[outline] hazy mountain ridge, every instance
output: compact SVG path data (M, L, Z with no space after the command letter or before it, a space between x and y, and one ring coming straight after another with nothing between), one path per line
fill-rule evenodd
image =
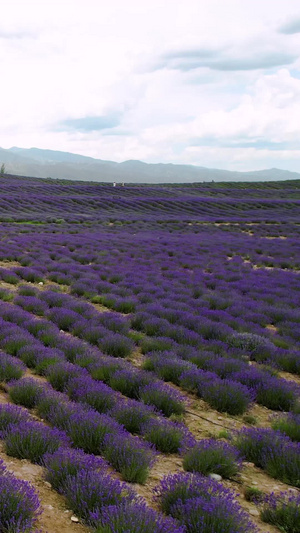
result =
M164 164L150 164L135 160L131 160L120 163L97 159L73 153L34 148L28 149L13 147L9 149L0 149L0 164L4 163L7 173L35 177L91 181L108 182L155 183L187 183L207 181L272 181L294 179L300 179L299 173L274 168L258 171L240 172L208 168L190 165Z

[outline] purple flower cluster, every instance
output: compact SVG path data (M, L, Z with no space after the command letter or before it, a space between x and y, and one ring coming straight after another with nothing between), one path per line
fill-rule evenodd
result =
M212 530L215 533L240 533L257 532L256 528L250 521L247 515L239 506L235 501L236 495L231 491L219 483L196 474L183 473L167 476L161 481L160 485L155 488L155 495L163 511L167 514L178 520L185 528L188 533L197 533L200 531L204 533L210 533Z
M86 454L80 450L76 450L68 448L61 448L52 454L46 453L43 458L43 465L47 469L46 478L51 484L54 489L60 493L64 493L66 481L67 483L70 476L74 476L81 470L96 472L94 471L107 472L107 465L103 459L94 456Z
M249 428L243 430L236 435L235 440L235 445L243 456L249 461L262 468L272 477L277 478L286 483L299 487L300 485L300 443L294 442L288 437L277 431L271 429Z
M0 352L0 382L5 382L9 381L13 379L18 379L22 376L25 371L25 365L16 358L9 355L1 351Z
M212 439L204 439L200 441L184 455L183 466L186 471L199 473L205 475L212 473L218 474L225 478L229 478L237 474L241 466L241 456L237 449L233 446L225 442Z
M16 478L6 470L4 463L1 460L0 465L0 529L4 532L25 533L33 530L39 516L42 512L39 499L32 486L27 482Z
M68 440L64 432L44 426L44 425L34 421L25 420L20 422L16 425L8 426L6 430L5 441L5 449L7 454L22 459L29 459L31 462L41 464L45 453L54 452L60 447L68 445Z
M272 424L272 428L279 431L284 434L288 436L291 440L295 441L300 442L300 414L289 413L289 414L282 415L273 419Z
M186 531L184 527L180 526L177 521L168 517L164 517L156 511L150 508L142 501L135 501L133 502L127 501L119 505L110 505L102 510L101 515L97 524L97 532L102 533L106 532L113 533L123 533L127 531L131 533L159 533L183 533Z
M144 424L142 429L142 433L145 439L154 445L158 451L168 454L177 453L182 453L188 449L195 445L196 440L183 424L178 423L167 420L157 418L153 418Z
M153 382L140 388L139 392L139 396L146 405L150 405L155 407L158 411L163 413L167 417L173 414L179 415L184 413L185 409L185 400L183 396L172 388L168 388L167 385L164 385L158 382Z
M89 403L96 403L100 411L111 410L114 400L113 391L103 384L94 381L88 376L84 375L80 378L71 379L67 388L71 397L75 397L83 405L69 401L67 396L53 391L50 386L43 388L38 384L35 390L34 403L39 413L53 426L66 433L74 447L82 449L87 453L102 454L123 476L126 480L144 483L154 460L154 453L150 446L139 439L133 437L113 418L107 414L102 414L89 407ZM34 430L39 430L43 434L42 443L38 446L38 437L34 438L36 451L24 451L23 447L32 449L32 444L22 425L15 435L8 435L8 441L13 440L11 454L22 453L35 453L39 462L39 448L44 453L43 443L46 439L45 433L41 427L34 426ZM32 380L24 379L11 386L11 394L12 400L16 396L21 404L24 397L24 389L34 385ZM23 404L28 402L26 393ZM24 441L20 444L21 434Z
M30 418L27 410L21 408L14 405L4 404L0 404L0 439L4 438L7 433L8 429L11 429L14 425L18 425L22 422L26 422Z
M299 531L300 523L300 495L289 492L283 492L277 495L272 493L265 498L261 512L261 517L263 521L276 526L281 530L287 533L296 533Z

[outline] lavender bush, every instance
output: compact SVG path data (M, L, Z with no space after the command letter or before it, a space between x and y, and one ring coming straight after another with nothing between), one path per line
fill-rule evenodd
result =
M0 382L6 382L15 379L19 379L24 374L25 370L25 365L17 359L11 356L4 353L0 352Z
M256 528L250 521L247 514L243 511L235 501L235 494L220 484L214 481L195 474L178 474L165 477L161 482L159 486L155 488L156 497L160 504L163 511L175 518L185 527L187 532L192 533L204 532L209 533L213 531L216 533L224 533L257 532Z
M121 357L123 358L129 356L132 352L134 348L134 343L128 338L123 335L116 333L110 333L104 337L100 342L100 347L104 353L114 357Z
M151 508L147 507L145 503L137 501L138 502L127 502L116 505L109 505L103 509L95 530L96 533L122 533L126 532L135 533L184 533L185 529L178 524L179 523L171 518L166 518Z
M0 528L3 533L26 533L34 530L38 517L42 512L39 499L32 486L27 482L16 478L10 474L4 472L0 474Z
M67 477L64 483L64 494L70 507L71 507L78 517L82 518L88 525L95 527L100 522L103 510L106 506L119 504L124 501L131 501L133 498L133 494L125 484L113 479L105 473L94 472L86 469L78 470L77 475L72 475Z
M149 472L150 467L153 465L154 459L154 454L151 448L146 443L144 444L136 439L125 433L120 432L113 435L107 435L104 439L104 448L103 455L116 470L121 473L124 480L130 482L143 484L146 482Z
M177 423L161 419L153 419L144 424L143 435L146 440L154 445L157 450L167 454L177 453L186 449L194 445L195 444L195 440L184 425Z
M298 396L296 387L292 384L286 381L282 380L280 381L275 378L269 377L261 385L257 390L256 395L256 399L257 403L261 404L273 410L288 411L292 410L296 402Z
M264 522L271 524L277 527L282 531L286 533L297 533L300 529L300 495L286 492L283 492L276 496L273 493L266 497L261 512L261 517Z
M82 375L82 370L77 366L67 362L60 363L54 364L48 368L46 373L47 379L54 389L58 391L62 392L66 390L70 381L74 378L78 376Z
M102 453L104 448L104 440L106 435L117 434L120 430L119 424L106 415L97 413L96 411L80 409L77 409L66 421L66 431L75 447L83 449L87 453L98 455Z
M132 433L140 434L144 426L153 416L155 412L154 409L139 402L135 400L127 400L126 402L120 401L116 404L110 414L116 420L122 425L124 426L126 430Z
M8 455L22 459L29 459L31 462L41 464L45 453L49 453L56 451L59 447L67 444L67 440L65 434L58 430L49 428L38 422L24 421L15 426L15 425L7 428L7 434L5 437L5 450Z
M211 473L218 474L225 478L231 478L237 474L241 467L241 458L238 450L229 444L221 441L217 441L213 439L205 439L200 441L184 455L183 462L184 470L191 472L197 472L204 475Z
M87 471L92 472L99 471L103 473L107 470L107 466L103 459L85 453L79 450L75 450L67 448L61 448L52 454L46 453L43 457L43 465L46 469L46 480L50 482L53 488L60 493L64 494L65 488L65 484L70 482L70 477L77 475L79 471Z
M32 408L36 406L39 395L42 389L42 385L37 380L30 378L24 378L17 382L11 382L9 385L9 395L11 400L16 404L21 405L28 408Z
M284 434L288 436L291 440L295 441L300 442L300 414L289 413L288 415L282 415L273 419L272 424L272 428L279 431Z
M13 405L5 404L0 404L0 438L4 438L7 433L8 429L11 429L14 425L18 426L21 422L25 422L30 419L28 411L19 407Z
M183 372L194 369L196 367L191 363L179 359L171 352L161 352L157 354L153 353L150 358L145 361L143 365L143 368L150 371L154 371L157 376L165 381L169 381L177 385L181 384L180 383L180 378Z
M185 413L185 408L184 397L176 391L166 386L161 385L159 382L155 383L154 382L141 388L139 392L139 395L141 399L145 404L153 406L159 411L168 417L174 414L179 415Z
M226 412L232 415L236 415L243 414L248 408L253 399L253 395L248 388L238 383L236 383L230 380L220 380L220 379L210 384L207 382L204 387L203 392L203 399L213 408L221 412Z
M82 376L74 378L69 381L66 389L68 394L71 399L88 405L100 413L105 413L113 408L117 401L117 394L109 387L103 383L95 381L89 376Z
M118 370L111 375L109 380L109 384L113 389L118 391L130 398L136 399L140 399L141 395L141 388L153 382L153 377L145 372L141 373L136 369L127 367L123 369ZM91 375L95 376L94 371Z
M300 486L300 449L299 444L292 441L287 437L276 431L269 429L249 428L239 432L235 438L235 445L247 460L264 469L269 475L282 481L298 487Z

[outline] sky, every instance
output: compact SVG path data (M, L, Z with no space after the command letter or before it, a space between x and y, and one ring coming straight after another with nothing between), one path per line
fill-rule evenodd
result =
M34 147L71 152L106 160L120 161L137 159L150 163L190 164L213 168L243 171L277 167L300 173L300 0L34 0L0 0L0 62L1 66L0 99L0 147Z

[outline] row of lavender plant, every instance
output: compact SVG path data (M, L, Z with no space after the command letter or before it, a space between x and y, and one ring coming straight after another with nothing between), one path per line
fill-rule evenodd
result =
M185 251L187 250L183 249L183 253L179 253L178 249L176 249L176 236L169 236L165 238L165 242L160 243L155 239L150 240L147 235L147 239L148 253L145 246L141 246L140 240L135 240L139 250L135 249L134 257L130 257L130 250L133 250L133 243L128 242L132 235L126 235L123 231L122 235L123 243L118 235L114 236L114 243L117 248L121 248L122 244L125 242L128 255L132 260L131 267L126 256L122 263L122 271L117 265L116 260L117 258L115 252L113 254L105 235L101 240L106 250L106 254L102 261L107 263L107 256L108 256L111 269L118 272L119 282L109 283L102 283L103 288L118 295L118 289L131 288L126 278L128 278L128 270L133 268L136 260L141 258L142 254L144 261L142 266L146 266L145 257L154 251L158 255L154 265L159 267L159 263L162 262L166 271L166 275L160 272L155 269L156 287L167 282L167 274L179 265L183 259ZM45 247L45 256L47 256L47 247L53 259L48 262L46 270L44 263L41 270L46 274L48 269L52 270L51 262L56 272L69 279L69 283L74 283L79 272L83 278L81 282L83 287L88 278L101 281L101 276L106 275L107 282L112 276L107 267L101 268L101 274L97 276L97 264L101 263L101 257L97 256L96 246L92 244L90 236L82 235L82 244L85 238L85 254L80 253L80 249L82 245L78 236L72 238L75 242L71 244L68 241L59 249L58 242L55 246L55 239L52 244L47 243ZM225 290L224 298L222 303L226 305L226 299L228 308L233 312L231 301L231 296L236 296L241 300L242 291L249 284L254 285L252 279L254 279L267 288L273 285L272 280L269 279L266 286L266 276L264 272L256 272L251 273L251 269L245 265L244 266L241 260L240 264L235 261L226 262L225 248L221 253L224 253L224 257L223 272L217 265L213 265L213 268L209 275L201 272L198 267L196 271L197 275L192 281L198 283L200 287L205 289L209 298L209 286L214 282L216 286L214 291ZM254 248L256 245L258 250L262 242L249 243L242 239L235 240L226 244L227 247L226 254L233 254L237 252L242 253L241 248L247 244L247 250L249 253L249 245ZM196 265L195 260L198 254L204 255L206 264L208 258L205 252L205 246L201 247L191 240L190 245L194 245L194 254L188 253L188 260L194 269ZM277 243L264 243L264 248L274 248L269 250L269 255L276 255L276 249ZM285 272L281 274L277 273L273 277L279 280L281 285L284 281L288 282L289 278ZM145 268L140 272L135 272L134 279L138 281L136 284L137 288L140 281L136 278L145 277ZM252 297L262 299L264 295L255 290ZM18 269L20 274L24 275L24 279L26 279L26 266ZM237 283L225 278L235 274L238 278ZM241 278L241 270L247 271L247 280ZM68 262L68 269L59 263L63 259ZM225 247L223 242L219 242L217 238L216 245ZM147 293L147 288L150 289L149 282L142 292ZM210 255L212 260L218 255L212 252ZM228 250L228 244L235 248L233 251ZM281 252L284 257L288 257L289 253L287 249L285 254ZM179 280L175 279L174 288L176 289ZM189 282L189 272L185 272L185 276ZM93 292L97 294L96 283L93 288ZM58 249L56 252L50 251L52 245L54 249ZM87 262L91 259L93 263L91 266ZM285 303L286 295L280 304ZM86 288L87 292L91 290L91 286ZM235 289L231 295L229 289ZM289 245L281 243L281 247ZM248 297L242 299L246 300L252 300ZM218 250L218 254L220 260L220 251ZM77 264L81 261L83 266ZM224 235L221 236L224 242ZM247 313L246 308L243 313ZM229 275L226 276L226 270ZM71 247L72 253L69 252ZM122 256L126 255L122 252ZM168 253L172 255L168 257ZM280 290L278 286L277 292ZM294 282L297 283L297 278ZM283 291L280 292L284 295ZM169 261L166 260L169 257Z
M286 293L279 289L284 281L290 281L284 272L280 277L279 274L273 275L276 281L276 292L280 298L281 304L284 302L285 308L276 309L273 304L270 306L271 316L268 317L265 312L267 303L262 308L262 302L260 302L261 313L257 313L257 297L261 299L263 295L257 291L251 291L251 298L249 298L249 287L257 286L261 283L265 287L270 285L270 280L267 281L266 274L257 272L253 273L247 272L247 287L245 280L238 271L242 269L242 262L239 266L235 261L230 261L226 267L229 276L233 277L236 270L238 278L243 280L243 283L228 282L228 276L223 272L218 273L214 265L214 276L211 274L204 274L197 271L197 278L194 277L193 284L197 282L201 293L196 300L190 290L183 290L180 278L172 281L172 291L174 295L174 305L177 305L176 300L184 298L189 307L193 304L199 309L199 304L201 304L201 315L209 313L209 319L215 321L221 319L223 322L231 324L236 328L243 328L248 331L250 325L250 330L266 339L270 337L265 327L258 328L257 324L257 320L262 322L264 326L279 320L282 324L282 317L285 319L284 324L284 329L289 328L289 334L295 335L296 329L289 326L286 319L289 313L291 322L294 320L299 321L296 312L286 307ZM131 270L135 263L133 260L131 267L128 261L122 263L125 274L121 273L116 276L109 275L107 267L101 269L101 274L97 272L97 260L91 267L87 264L76 268L73 260L69 263L67 268L58 264L59 271L61 276L68 276L75 293L88 295L92 294L94 298L107 299L106 304L110 305L114 308L119 308L119 304L132 310L141 301L150 300L150 306L154 296L156 300L158 296L165 305L165 289L168 289L169 282L168 278L180 260L178 256L178 252L169 251L169 249L174 250L174 243L170 242L168 249L172 260L164 276L158 277L158 270L155 271L155 285L156 289L151 296L152 288L148 285L151 292L147 291L147 283L145 286L145 279L147 279L147 272L145 267L141 272L135 272L134 276L135 284L132 283ZM271 360L275 358L273 362L287 370L299 371L299 354L295 353L291 349L290 343L285 341L282 337L277 334L269 339L278 344L277 351L276 346L269 344L268 353L264 357ZM209 340L213 340L213 336L221 336L227 333L225 329L215 324L210 323L202 325ZM110 267L119 272L119 268L115 262L115 255L108 249ZM239 323L237 316L243 316L247 317L247 321ZM135 260L141 257L145 252L144 248L139 251ZM109 291L110 294L106 297L105 294L98 296L98 291ZM93 262L98 255L94 253L92 258L87 252L86 257L91 258ZM162 243L159 250L165 265L166 263L162 255L163 248ZM164 289L164 293L158 294L158 289L161 285ZM64 245L64 254L68 253L68 246ZM20 271L24 272L24 276L26 276L26 267L22 267ZM189 280L189 271L185 275L186 279ZM139 291L137 295L132 289L136 288ZM80 274L80 282L75 281ZM297 278L292 281L297 285ZM208 325L211 331L213 325L213 331L208 332ZM255 305L256 314L254 313L253 304ZM143 290L139 289L142 282ZM153 247L153 243L150 241L149 245ZM169 307L172 302L169 297ZM199 320L195 322L200 327ZM182 315L182 320L186 320L189 318L184 319L184 315ZM241 246L241 241L236 244ZM192 268L195 268L193 260ZM219 296L221 290L223 296ZM196 309L190 309L194 313ZM243 304L238 306L239 301ZM200 342L199 337L197 342Z
M155 458L154 452L149 445L132 436L117 422L107 414L102 414L93 409L69 400L67 396L29 378L11 383L10 396L15 403L31 408L36 407L40 416L57 429L65 433L74 447L83 449L87 453L104 456L116 470L120 472L125 480L130 482L145 483L151 466Z
M65 497L68 504L82 520L96 531L101 531L101 527L113 528L115 524L124 524L126 509L130 515L135 513L135 527L148 533L170 533L174 531L182 532L175 521L167 519L147 506L134 492L129 486L114 479L108 473L106 464L100 458L87 454L80 450L70 450L68 439L65 433L56 429L52 429L32 419L26 410L11 405L0 405L0 435L4 440L6 453L15 457L28 459L33 462L46 467L46 478L51 484L53 488ZM12 480L9 476L2 480L6 482L0 500L14 505L15 514L10 517L11 510L8 505L4 510L3 517L3 526L8 525L12 529L6 529L15 533L22 533L31 530L38 508L38 501L31 488L24 482L14 480L14 493L12 489ZM113 506L113 514L109 519L111 506ZM4 520L6 516L9 521L7 525Z
M272 375L269 371L251 366L247 362L234 358L219 356L208 351L201 352L191 348L185 348L184 350L180 349L167 351L153 351L148 353L143 368L153 371L160 378L180 386L186 390L193 391L216 409L234 414L240 414L244 412L252 401L274 410L289 411L297 408L299 395L299 386L294 383Z
M114 216L124 220L142 214L151 220L155 217L164 220L164 218L175 220L187 218L198 220L200 216L205 220L213 220L217 217L226 217L232 220L246 220L250 217L261 220L274 220L280 211L284 220L291 221L297 220L296 216L299 202L290 189L287 198L278 198L268 193L269 198L258 198L254 188L250 191L254 197L248 197L246 193L230 198L230 189L218 195L207 188L189 188L183 186L176 191L175 187L165 189L160 186L151 188L141 187L130 187L121 189L122 194L117 195L112 192L112 187L103 186L93 187L93 193L87 191L86 187L81 185L75 192L73 187L63 189L55 184L44 186L31 182L30 196L28 192L28 184L15 180L14 186L8 184L6 179L5 194L0 203L0 213L4 220L10 221L14 219L25 222L32 217L36 217L37 221L52 221L58 224L67 220L74 223L83 223L92 218L97 220ZM178 213L181 209L183 212L179 218Z
M47 378L57 391L66 392L71 399L91 407L101 413L107 413L131 432L143 435L145 439L155 445L157 449L166 453L175 453L194 443L192 436L182 424L162 420L147 403L156 405L156 409L164 410L167 415L183 409L181 398L175 393L167 395L165 390L154 382L140 387L139 395L144 403L126 400L103 383L93 380L85 369L70 363L55 363L55 350L47 350L42 351L36 343L23 346L18 350L22 338L11 324L5 327L2 323L2 335L9 333L15 332L15 334L5 336L4 346L9 349L16 348L16 353L32 366L46 374ZM29 380L23 380L15 388L18 392L12 393L14 400L18 399L18 403L31 407L35 406L36 386ZM127 374L123 372L119 379L127 386ZM40 354L38 363L35 367L34 361L36 354ZM8 375L17 378L21 375ZM116 386L118 383L118 376L116 376ZM2 356L0 363L4 362ZM24 366L18 364L23 370ZM5 355L5 361L9 356ZM94 372L97 367L93 366Z
M52 405L51 415L53 416L53 401L55 406L54 419L50 417L51 423L65 430L72 440L73 444L93 453L102 452L115 467L121 471L127 480L144 480L150 463L144 460L143 466L136 470L137 466L127 469L130 457L133 463L137 463L137 456L143 449L134 454L134 446L130 446L130 440L118 425L112 422L108 415L96 415L95 411L84 406L76 410L74 402L67 401L63 394L57 396L49 388L41 396L41 385L29 379L24 379L12 385L10 393L12 400L28 407L39 406L40 398L46 403L46 418L49 410L48 404ZM162 445L168 451L178 451L180 440L186 439L186 446L191 449L185 454L184 465L187 470L204 472L203 463L208 471L215 466L218 474L218 464L222 463L222 474L228 477L237 471L238 457L233 449L204 441L192 447L195 442L179 426L166 428L160 421L150 420L152 413L142 410L138 407L134 416L129 421L129 426L133 422L139 424L138 430L151 440L159 439ZM236 446L247 459L264 468L273 476L297 486L300 466L298 444L293 444L290 438L270 430L245 430L236 437ZM69 397L84 402L89 398L93 401L89 404L103 412L112 410L115 418L128 419L128 405L121 404L112 406L115 399L108 388L94 384L92 379L73 365L57 364L51 365L48 370L50 381L58 390L67 390ZM125 441L128 456L126 466L120 459L114 448L119 441L119 433L123 444L123 455L125 451ZM102 423L100 442L99 435L95 445L95 434L99 430L100 418ZM106 432L116 433L116 437L106 440ZM84 438L78 438L77 430L84 431ZM92 444L86 436L93 433ZM92 422L87 423L87 418L92 418ZM272 443L272 448L268 449L268 443ZM210 468L208 458L213 462ZM72 421L75 417L75 427ZM45 415L45 411L39 414Z
M256 401L272 409L289 410L294 406L297 395L297 390L293 385L261 371L249 368L246 362L214 355L208 352L202 353L184 348L183 353L185 358L190 360L202 369L213 371L221 378L239 382L251 388L254 392L251 398L255 397ZM87 340L96 342L103 332L97 326L104 323L110 327L115 329L126 331L128 324L120 319L113 318L108 314L97 316L92 307L87 304L77 302L68 295L61 295L48 291L41 295L42 299L51 302L55 310L54 319L58 320L57 315L56 302L68 302L70 308L77 308L88 319L93 317L95 322L91 324L79 322L76 317L70 316L62 309L59 323L60 327L65 327L64 320L75 321L75 333L82 333ZM231 341L233 348L239 347L257 357L263 358L271 343L259 335L247 334L234 335ZM156 330L161 324L144 314L135 316L133 325L141 329L141 323L148 334ZM166 365L169 369L176 366L176 353L170 352L162 355L164 361L161 365L159 358L156 362L156 367L160 366L159 374L166 371ZM155 342L142 344L142 349L147 352L151 347L157 350L168 342L168 338L158 338ZM126 348L122 338L115 340L115 352L122 355ZM248 395L244 402L244 407L228 409L233 414L244 411L252 395ZM226 402L212 400L212 405L217 407L223 403L226 412ZM194 326L203 327L203 323L197 322L191 315L190 320ZM227 383L227 390L234 389L234 384ZM163 312L163 308L156 306L156 312ZM209 392L205 394L208 400L213 393ZM176 335L178 341L179 330L175 327ZM225 391L224 382L219 386ZM186 340L191 343L190 335ZM205 327L212 328L211 324ZM158 333L163 333L160 329ZM155 370L155 366L150 370Z
M173 329L163 317L174 322L180 317L181 321L187 315L185 319L192 330L210 337L222 338L222 329L211 321L207 320L197 320L197 317L156 305L148 309L160 319L154 319L150 313L140 313L134 319L133 325L151 335L165 335L164 339L153 340L152 345L171 346L178 343L198 345L207 349L216 348L215 344L205 345L205 340L181 326ZM84 336L93 343L97 343L104 335L100 328L97 333L96 326L103 326L103 321L88 304L80 303L69 296L55 293L48 291L40 295L43 302L39 302L34 296L38 294L36 290L29 287L23 289L24 294L32 295L14 300L28 310L34 310L36 314L43 314L45 300L49 302L51 307L63 306L71 310L76 309L91 323L78 322L78 316L74 313L69 313L63 309L52 309L51 318L63 328L68 330L74 324L78 334ZM230 346L229 351L236 355L237 350L241 350L250 357L260 361L267 361L270 356L270 350L274 352L274 345L267 339L259 335L245 333L232 335L227 340ZM283 353L277 350L277 364L282 359L284 367L297 371L297 365L300 360L296 352ZM118 342L119 346L115 348L116 354L125 355L130 352L131 347L126 340L119 337ZM128 331L128 323L109 324L110 316L105 324L112 330L124 332ZM109 351L109 340L103 348ZM149 349L147 341L142 348ZM229 332L223 327L223 335ZM222 343L220 342L218 348L222 350ZM110 351L114 354L114 349L112 345ZM41 305L43 311L38 310Z
M186 533L212 533L240 533L257 532L258 530L245 511L241 509L236 500L236 494L219 483L196 474L176 474L165 477L155 489L156 500L165 513L177 519L184 526ZM274 525L287 533L297 533L299 529L299 506L300 500L299 495L291 492L282 492L277 495L273 493L265 496L260 492L260 499L255 502L260 504L260 516L263 521Z
M45 321L33 319L31 314L22 310L16 311L13 306L3 303L0 307L0 315L6 319L1 326L0 345L12 355L18 355L28 366L33 367L39 372L43 373L49 364L64 360L66 355L68 360L88 368L94 378L109 382L111 387L132 398L141 400L145 403L153 406L168 416L172 414L182 414L185 409L183 397L167 385L155 380L153 376L138 369L133 368L130 364L118 359L106 357L98 350L89 350L87 345L79 341L75 342L61 334L57 328ZM55 346L55 349L44 348L42 342L47 345ZM22 327L13 325L18 322ZM5 321L12 321L12 324ZM35 334L38 340L34 339ZM30 333L23 329L27 329Z
M257 529L249 519L249 517L236 502L236 494L219 483L196 474L182 473L174 475L171 475L164 478L155 490L157 500L162 510L168 515L179 520L184 527L187 533L209 532L220 533L257 533Z
M60 416L64 418L62 424L54 418L51 422L60 428L62 427L70 435L74 445L88 450L93 453L98 453L102 452L128 481L145 482L154 457L150 447L133 437L117 422L107 415L98 413L95 409L87 408L86 401L82 400L84 405L80 408L75 402L65 402L65 417L63 417L63 405L59 409ZM13 400L28 407L34 407L37 401L39 384L27 379L19 381L12 387L11 394ZM68 367L59 365L50 365L50 381L55 382L59 390L59 385L73 377L73 395L78 398L80 392L76 395L76 388L74 382L77 369L77 376L84 372L78 367L73 367L73 376ZM185 437L187 433L182 427L169 424L169 428L164 429L158 421L157 428L157 433L162 432L161 440L168 439L169 432L169 441L174 434L174 438L178 443L178 448ZM101 385L93 389L95 394L90 396L93 406L100 407L105 411L105 405L110 407L109 402L112 398L112 394ZM83 396L87 391L89 377L85 374L86 379L82 376L81 381L85 386ZM136 409L136 418L145 417L142 409ZM119 412L116 405L115 418L123 414L119 404ZM56 402L63 401L63 397L58 396ZM107 435L107 441L105 445L103 440ZM70 414L74 414L73 418L69 420ZM108 398L105 402L104 395ZM80 391L80 383L77 385Z
M42 511L39 499L33 487L27 482L16 478L12 473L8 471L4 462L0 459L0 528L2 532L21 533L28 533L34 530L39 516Z
M219 357L207 351L202 353L186 347L173 352L153 353L151 358L146 361L145 368L156 371L159 377L181 385L187 390L194 390L213 407L219 410L235 414L242 414L254 399L259 403L272 409L287 410L293 409L296 403L298 390L296 386L269 374L250 367L246 362L230 358ZM134 391L134 383L139 374L146 386L152 381L136 370L124 368L115 372L116 375L109 376L109 384L126 395L144 399L144 393L140 391L141 385ZM146 403L152 403L163 410L164 414L179 413L180 407L176 410L176 404L180 404L174 395L174 408L172 412L172 402L164 402L167 406L159 405L155 397L163 394L162 390L146 394ZM127 324L119 318L112 317L110 313L104 313L100 319L112 328L126 328ZM7 305L3 304L4 316L10 319L12 309ZM95 313L87 304L82 303L84 312ZM195 364L202 370L213 372L208 375L206 380L202 371L196 369ZM36 328L46 327L46 324L41 321L36 323ZM94 326L94 334L98 336L98 327ZM183 356L187 361L183 361L176 356ZM93 373L97 378L97 371L94 367ZM165 395L172 398L172 391ZM51 291L49 297L47 291L46 298L52 298ZM52 300L56 299L55 292ZM75 305L75 303L71 300L70 304ZM76 306L80 307L80 301Z
M271 323L282 323L284 318L284 328L289 327L286 319L290 314L290 321L300 321L297 312L287 308L285 288L285 282L290 280L285 273L273 275L276 286L276 292L281 301L281 308L272 305L267 308L268 304L261 302L257 306L257 298L262 299L263 293L251 290L251 299L248 295L250 287L262 285L271 287L274 294L274 288L263 272L247 272L247 283L241 275L245 267L235 261L230 261L226 268L230 277L237 276L238 283L228 280L225 273L218 273L214 266L214 277L211 273L204 274L197 271L197 276L193 281L193 286L197 282L200 289L184 290L180 278L172 280L173 299L164 297L169 286L169 277L180 259L177 251L173 253L175 243L171 242L168 248L173 264L168 267L164 276L158 277L158 271L154 271L155 283L155 291L148 285L151 292L145 287L146 267L134 275L135 282L132 284L131 267L128 262L123 263L124 273L114 276L106 274L107 267L98 274L97 261L90 265L76 267L73 260L65 267L59 266L60 276L68 275L75 294L94 294L93 298L107 299L106 304L111 305L108 299L112 300L112 308L118 307L117 301L131 310L137 305L148 299L150 306L146 304L146 309L152 314L157 312L151 306L154 297L160 300L164 306L168 305L173 318L187 324L188 328L182 331L182 335L188 336L188 329L196 327L210 342L219 337L228 340L232 344L236 335L235 331L220 326L217 321L221 320L235 328L253 332L261 337L263 360L270 360L284 369L299 372L299 354L291 349L293 345L277 334L271 338L264 325ZM191 312L195 314L195 304L199 312L199 303L201 307L201 315L205 321L194 315L194 320L185 313L183 308L177 316L172 307L177 305L178 297L188 305ZM115 262L115 254L108 257L111 268L119 270ZM240 342L238 334L235 348L249 351L247 346L239 346ZM195 337L185 340L200 343L201 337ZM97 296L97 292L109 291L109 295ZM139 251L135 260L145 253L144 248ZM290 333L295 336L296 332L295 328L289 328ZM250 356L259 357L255 353L250 349ZM160 286L165 290L161 293L157 293ZM196 290L200 290L199 296L195 299ZM79 274L81 278L79 282L75 282ZM65 245L64 255L69 250ZM163 248L162 243L159 250L162 254ZM95 251L91 258L95 262ZM297 277L292 281L297 285ZM184 276L189 279L188 271ZM260 321L263 327L257 327ZM195 269L194 260L191 267ZM241 321L243 315L247 320ZM178 332L170 333L178 336ZM164 311L166 317L168 308ZM135 288L139 291L136 295ZM174 264L173 256L176 260Z

